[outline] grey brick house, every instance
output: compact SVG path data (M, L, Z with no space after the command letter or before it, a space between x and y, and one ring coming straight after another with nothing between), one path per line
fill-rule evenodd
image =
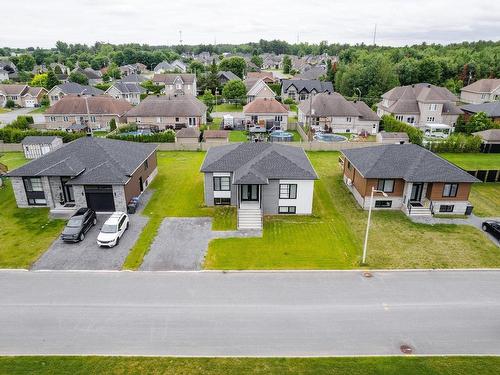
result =
M83 137L38 158L10 172L5 176L10 177L18 207L24 207L43 206L51 208L51 213L71 215L76 209L83 207L89 207L99 212L116 211L125 211L128 203L132 197L139 196L157 174L156 145L89 137Z

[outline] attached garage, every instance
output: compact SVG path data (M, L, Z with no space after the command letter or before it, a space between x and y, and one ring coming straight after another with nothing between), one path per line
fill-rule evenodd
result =
M87 207L91 208L97 212L113 212L115 209L114 197L113 192L113 187L109 185L88 185L84 187L87 204Z

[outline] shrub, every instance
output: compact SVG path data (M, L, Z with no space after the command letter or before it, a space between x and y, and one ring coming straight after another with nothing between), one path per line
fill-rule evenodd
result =
M15 103L12 99L8 99L6 102L5 107L11 109L15 107Z
M48 107L50 106L50 102L48 96L46 95L44 95L40 103L41 106L44 107Z
M62 138L64 143L70 142L85 135L84 133L70 133L63 131L53 130L55 131L44 131L32 129L28 130L25 130L8 126L0 130L0 139L5 143L19 143L27 136L58 136Z
M295 105L297 104L294 100L290 98L286 98L283 102L284 104L289 105Z
M110 124L110 130L112 131L116 130L117 127L116 122L116 121L113 117L110 121L109 126Z
M427 148L434 152L451 152L472 153L480 151L481 142L481 138L477 136L473 136L460 133L454 133L447 138L443 140L437 141L432 141L427 144Z
M422 145L423 139L423 132L420 130L412 126L398 120L397 120L392 116L387 115L383 115L381 120L380 127L387 132L404 132L408 135L410 142L418 145Z
M126 133L130 132L135 131L138 129L137 124L133 123L131 123L120 127L118 130L119 133Z

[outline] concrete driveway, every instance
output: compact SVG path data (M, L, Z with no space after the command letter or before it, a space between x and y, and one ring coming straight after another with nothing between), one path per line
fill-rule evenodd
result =
M10 123L16 119L20 115L28 115L30 111L31 112L36 108L20 108L4 113L0 113L0 124L5 124L3 125ZM42 123L44 122L44 118L43 114L30 114L33 118L35 123Z
M155 271L166 270L201 270L207 248L210 241L215 238L242 237L261 237L261 230L251 231L212 231L212 218L206 217L199 217L195 218L165 218L153 243L139 270Z
M129 230L126 230L118 245L112 248L100 247L97 245L96 240L102 225L109 216L109 214L98 215L98 223L86 235L84 241L77 243L65 243L59 239L56 239L51 246L35 263L32 267L32 270L121 270L125 259L131 249L134 245L149 219L137 213L129 216L130 220ZM150 191L146 191L147 196L143 196L143 200L140 207L143 208L150 195Z

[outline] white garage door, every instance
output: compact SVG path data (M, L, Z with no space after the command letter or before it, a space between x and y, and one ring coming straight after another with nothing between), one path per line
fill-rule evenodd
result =
M26 107L31 108L35 107L35 100L33 99L27 99L25 102Z

